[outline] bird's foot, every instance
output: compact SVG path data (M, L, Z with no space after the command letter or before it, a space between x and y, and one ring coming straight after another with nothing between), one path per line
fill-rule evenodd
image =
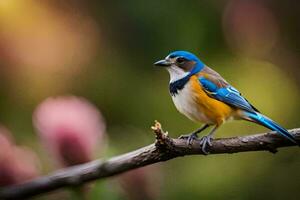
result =
M207 151L207 146L212 146L211 139L212 141L212 136L208 135L207 136L203 136L200 140L200 145L203 147L201 148L203 153L206 155L210 154L209 153L208 149Z
M198 137L196 133L190 133L192 134L182 135L178 138L181 139L186 139L187 141L187 145L190 146L191 145L193 140L197 139Z

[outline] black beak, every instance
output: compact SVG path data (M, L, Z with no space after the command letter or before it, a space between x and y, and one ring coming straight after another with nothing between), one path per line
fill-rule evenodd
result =
M154 63L155 66L167 67L172 65L173 64L169 61L165 60L160 60Z

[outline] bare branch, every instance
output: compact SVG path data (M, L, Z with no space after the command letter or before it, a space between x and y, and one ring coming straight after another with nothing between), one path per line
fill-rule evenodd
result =
M32 197L32 196L48 192L64 187L81 185L90 181L108 177L119 174L126 171L155 163L172 159L177 157L196 154L204 155L199 144L199 141L195 140L190 147L186 144L186 140L180 139L173 139L169 137L167 133L163 131L160 124L156 122L154 127L152 127L156 137L156 141L155 143L131 152L105 160L97 160L84 164L63 169L46 176L40 177L31 181L17 185L7 187L0 189L0 199L16 199ZM233 153L251 151L268 151L275 153L277 148L282 147L293 146L293 144L284 138L273 132L268 133L247 136L220 139L216 139L212 141L212 146L209 150L211 154ZM298 140L300 140L300 128L299 128L288 131Z

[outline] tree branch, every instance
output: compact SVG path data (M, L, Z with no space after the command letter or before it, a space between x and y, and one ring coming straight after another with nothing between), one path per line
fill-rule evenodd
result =
M186 140L180 139L173 139L169 137L167 133L163 131L160 124L157 121L152 128L156 136L156 141L155 143L131 152L118 156L112 158L105 161L100 159L84 164L62 169L49 175L37 178L33 180L21 184L0 189L0 199L12 199L27 198L39 194L52 191L63 187L80 185L93 180L104 178L119 174L126 171L155 163L172 159L178 157L189 155L198 154L204 155L199 144L199 141L196 140L192 142L191 146L186 145ZM268 151L275 153L279 147L293 146L293 144L284 138L273 132L268 133L247 136L220 139L216 139L212 141L212 147L209 147L210 154L233 153L251 151ZM298 140L300 140L300 128L289 130L289 132Z

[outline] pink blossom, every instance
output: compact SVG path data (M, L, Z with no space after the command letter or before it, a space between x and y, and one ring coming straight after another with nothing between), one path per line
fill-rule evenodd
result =
M39 134L43 142L52 155L56 158L56 160L64 166L74 165L90 161L92 158L97 146L99 146L103 138L105 130L105 124L103 118L97 108L86 100L85 99L73 96L68 96L64 97L59 97L49 98L42 102L36 109L33 116L33 123Z
M271 51L274 46L278 40L279 36L279 27L277 21L278 21L272 11L261 1L252 1L236 0L227 1L226 9L224 10L223 23L225 37L229 46L238 52L249 53L253 55L263 55Z
M0 186L5 186L20 183L33 178L38 175L39 168L39 164L38 159L35 153L29 149L25 147L16 146L9 137L9 132L5 129L1 127L0 130Z

